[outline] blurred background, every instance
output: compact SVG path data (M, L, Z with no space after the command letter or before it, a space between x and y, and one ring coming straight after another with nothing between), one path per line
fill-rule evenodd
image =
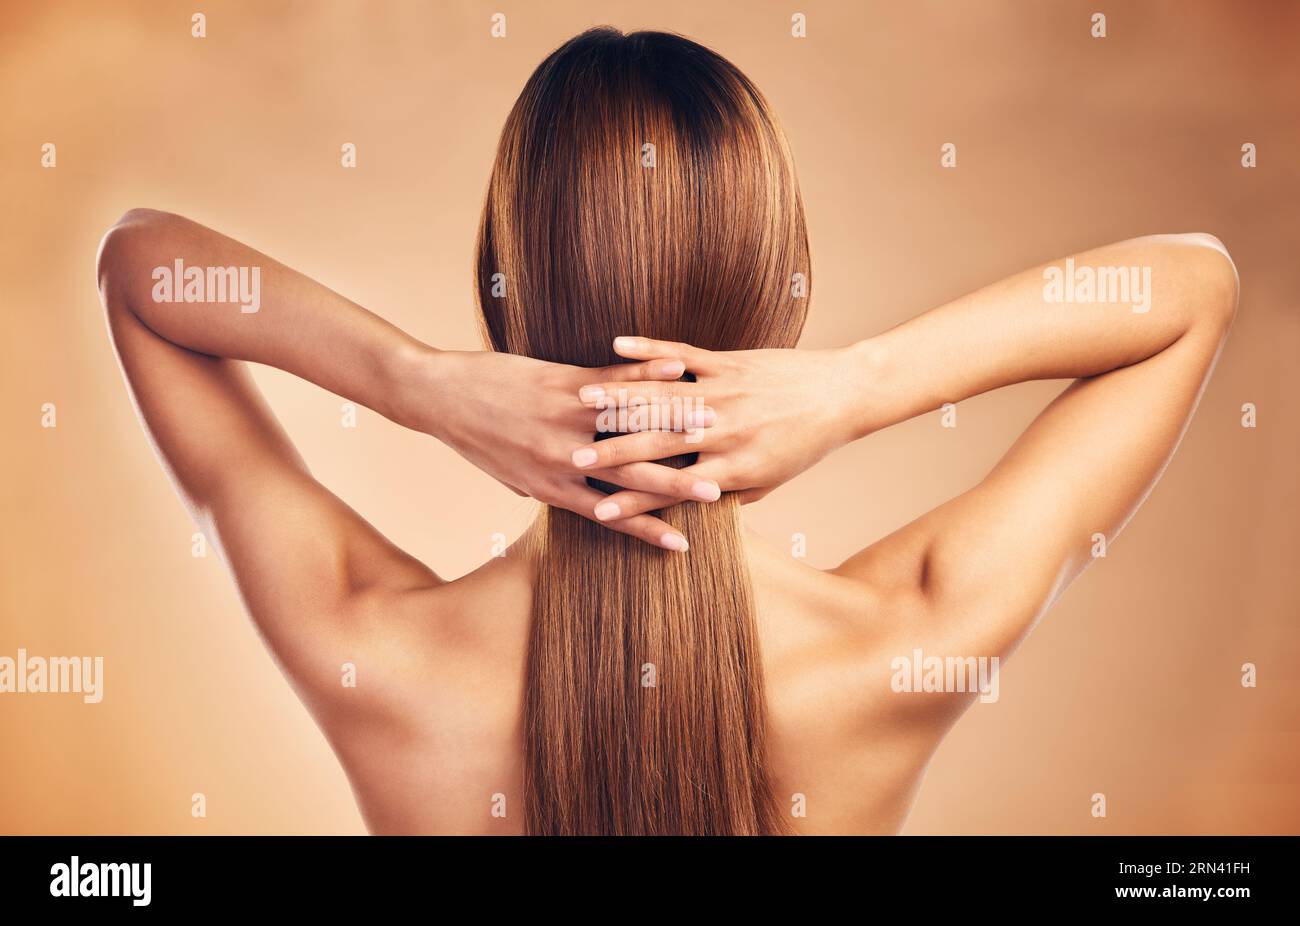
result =
M1211 231L1231 249L1243 280L1239 320L1181 450L1128 532L1066 594L1003 672L1000 701L971 709L936 755L906 833L1300 833L1300 635L1297 368L1299 364L1300 3L1247 2L861 2L603 2L86 2L0 6L0 423L0 655L104 655L104 697L0 694L0 833L363 833L340 766L246 619L219 558L191 556L191 525L140 432L105 334L92 271L100 235L127 207L150 206L184 214L268 252L442 348L477 348L470 282L472 243L500 126L529 73L552 48L592 24L677 31L715 48L752 77L768 96L791 139L807 208L815 276L807 347L857 340L1015 270L1101 243L1152 232ZM518 535L535 510L441 446L363 410L357 429L340 428L340 399L271 369L257 377L316 475L391 538L451 578L487 559L494 534ZM1062 384L1037 382L964 402L956 430L929 415L859 442L747 510L752 525L782 545L802 532L813 564L828 567L978 481ZM942 144L957 145L957 168L940 168ZM1258 666L1258 688L1240 685L1244 662ZM792 13L807 15L807 38L791 37ZM1107 795L1107 818L1089 815L1094 792ZM56 404L57 428L41 428L42 404ZM1106 13L1106 38L1091 37L1093 11ZM356 144L357 168L340 166L342 144ZM1245 402L1259 409L1256 429L1240 426ZM206 795L207 818L190 816L192 794ZM490 37L495 12L506 14L506 38ZM1256 145L1258 167L1241 166L1244 143ZM193 13L206 15L206 38L191 36ZM44 144L56 145L56 167L42 167Z

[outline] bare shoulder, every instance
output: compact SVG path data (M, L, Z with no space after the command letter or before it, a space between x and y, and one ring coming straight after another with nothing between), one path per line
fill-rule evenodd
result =
M966 705L965 699L922 690L917 697L899 697L896 668L918 651L938 653L959 648L959 641L947 638L949 623L937 615L924 583L924 543L904 529L855 556L850 568L817 570L770 547L754 562L753 579L759 600L765 664L779 696L788 706L840 716L844 723L879 732L896 717L912 732L945 728Z
M958 510L967 500L960 497L919 518L870 545L828 574L859 590L874 613L866 619L873 629L865 668L877 697L873 707L923 725L933 725L941 734L973 703L977 693L967 685L944 685L938 690L913 676L917 665L934 665L933 660L952 661L973 659L993 667L1014 647L1016 641L1001 632L999 622L987 620L978 612L999 607L996 600L984 599L957 602L934 594L932 579L935 537L942 532L945 519L971 516ZM968 557L971 570L982 568L978 548Z
M293 679L321 726L342 732L354 724L390 726L397 732L427 729L431 720L445 721L492 709L521 675L526 651L533 565L513 548L504 556L491 559L471 573L452 581L433 580L396 586L380 584L351 596L342 621L345 632L319 639L313 647L312 665L294 666Z
M426 832L488 833L505 831L506 823L489 813L494 794L517 794L521 735L519 707L523 692L533 565L522 556L507 554L454 581L360 595L349 606L355 633L331 649L315 677L298 687L345 769L372 833Z
M796 830L808 833L891 833L903 824L930 756L961 709L950 697L902 694L892 684L899 658L909 656L917 645L930 647L925 603L915 584L887 574L879 578L817 570L771 547L751 545L751 572L757 601L771 739L771 762L781 793L806 802L805 815L796 819Z

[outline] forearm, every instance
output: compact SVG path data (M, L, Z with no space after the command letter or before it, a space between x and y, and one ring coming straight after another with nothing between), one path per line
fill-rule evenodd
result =
M1197 326L1222 324L1218 306L1236 301L1224 298L1223 263L1229 260L1212 238L1198 236L1154 236L1110 245L1072 257L1076 275L1086 266L1094 271L1094 293L1090 302L1081 285L1071 292L1065 259L1033 268L950 302L850 348L859 373L849 418L855 437L1005 385L1028 380L1089 377L1148 359L1166 349ZM1098 268L1123 268L1132 285L1125 300L1106 298L1123 293L1112 274L1099 286ZM1062 279L1060 291L1049 289L1055 279Z
M281 368L404 424L410 423L406 389L411 380L406 367L426 361L432 350L384 320L302 274L226 236L175 215L135 209L125 215L104 239L99 264L100 284L107 300L116 300L157 335L188 350L219 357L251 361Z
M261 363L283 369L441 441L512 490L593 519L602 495L587 485L587 476L611 477L609 470L576 471L571 452L597 430L598 412L585 408L577 396L590 375L603 373L503 352L436 350L312 280L227 237L175 215L133 209L104 236L97 264L99 283L110 332L137 405L164 459L194 510L210 508L232 493L248 493L241 475L256 461L296 483L307 469L240 363L213 362L212 357ZM663 453L621 461L645 464L624 476L630 489L674 502L699 497L696 480L673 468L653 464ZM630 512L606 526L667 550L685 550L682 534L664 520L645 512ZM678 377L645 371L647 379Z

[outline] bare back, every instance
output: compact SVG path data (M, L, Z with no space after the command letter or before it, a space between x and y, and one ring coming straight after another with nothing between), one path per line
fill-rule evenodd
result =
M391 629L405 658L380 686L358 684L352 708L347 698L316 714L347 771L368 826L376 833L520 834L523 830L523 695L534 564L521 544L456 582L408 593L391 601ZM901 829L931 755L959 711L949 697L937 705L930 695L903 695L891 690L891 659L921 645L919 613L911 613L905 596L891 597L850 578L813 569L751 534L748 546L768 700L769 758L779 802L789 808L791 827L800 834L893 833Z

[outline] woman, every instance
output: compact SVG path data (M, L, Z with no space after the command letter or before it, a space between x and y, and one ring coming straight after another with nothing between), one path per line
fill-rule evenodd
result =
M1194 411L1236 310L1237 274L1220 242L1206 235L1164 235L1125 241L1026 271L839 350L796 349L808 302L809 256L791 155L759 92L725 59L679 36L588 31L557 50L534 73L506 122L484 209L477 260L478 303L490 351L463 354L432 349L304 276L189 220L149 210L131 210L104 237L97 270L111 335L142 420L193 515L222 549L252 617L342 760L370 829L378 833L891 833L901 828L928 761L946 731L995 678L954 678L951 666L999 665L1091 558L1099 534L1111 542L1159 478ZM272 364L444 441L506 485L547 505L507 555L451 583L393 546L312 477L253 386L244 362ZM1075 377L978 485L824 573L741 530L739 506L785 482L837 447L914 416L1014 382ZM220 267L261 282L257 311L222 296ZM609 416L642 402L686 404L687 416ZM906 677L914 655L949 666L936 683ZM358 667L359 686L339 684L344 664Z

